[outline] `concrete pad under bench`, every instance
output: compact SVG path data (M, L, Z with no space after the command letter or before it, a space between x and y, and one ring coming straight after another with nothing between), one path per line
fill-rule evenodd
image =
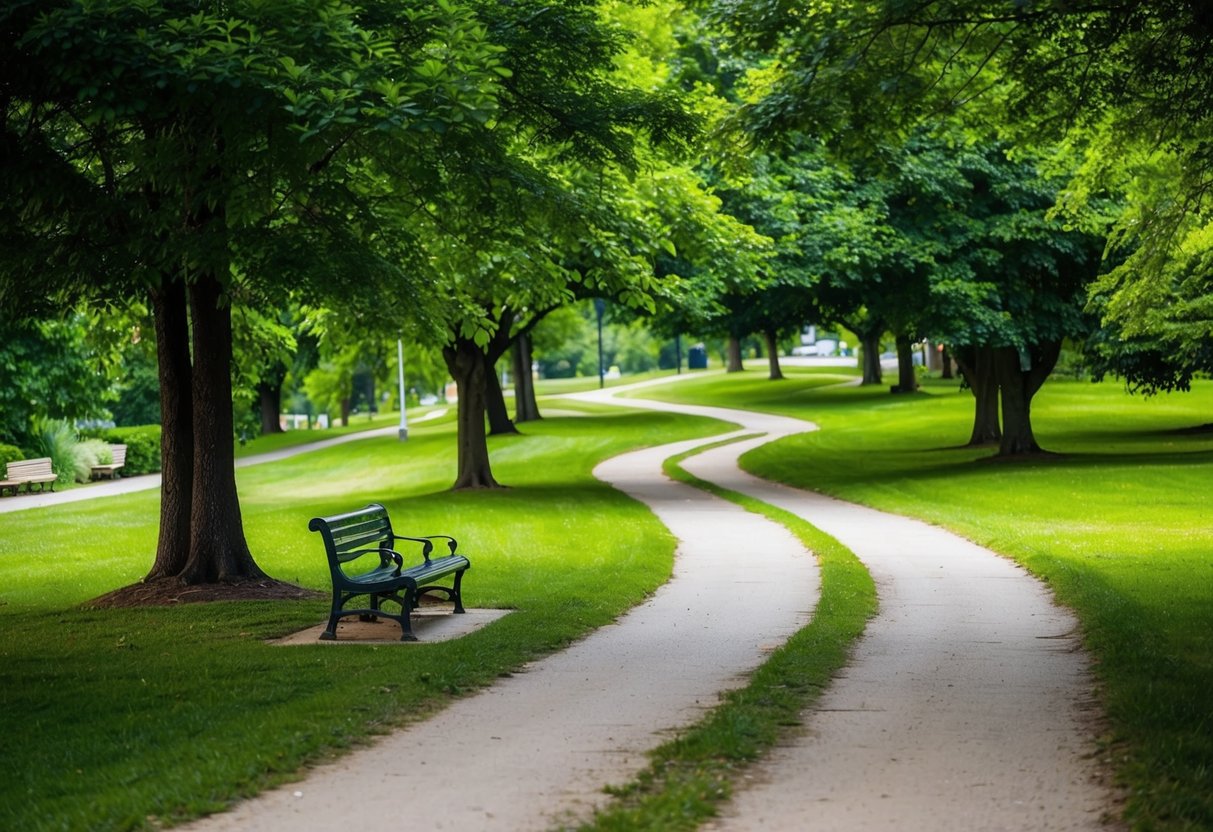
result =
M284 638L268 641L270 645L285 646L320 644L332 645L349 644L423 644L451 640L474 632L510 613L509 609L468 609L462 614L454 614L448 609L427 610L423 607L412 613L412 628L419 641L414 642L400 641L401 629L398 623L389 619L380 619L374 622L364 622L355 618L342 619L338 624L336 641L320 641L325 626L324 622Z

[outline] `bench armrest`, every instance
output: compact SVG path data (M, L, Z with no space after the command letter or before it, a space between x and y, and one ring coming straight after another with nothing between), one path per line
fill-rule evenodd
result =
M422 555L426 564L430 563L430 556L434 546L433 541L441 539L446 540L451 554L455 554L457 549L457 542L455 538L445 535L439 535L420 537L412 537L393 534L392 537L393 541L398 540L406 540L424 544L423 545Z
M397 572L403 567L403 558L399 553L391 549L384 547L378 547L351 551L344 554L351 559L366 554L375 554L380 557L382 566L386 566L390 561L395 564Z

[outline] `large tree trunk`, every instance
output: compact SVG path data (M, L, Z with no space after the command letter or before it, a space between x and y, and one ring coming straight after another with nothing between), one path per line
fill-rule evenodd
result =
M512 363L514 375L515 405L515 422L535 421L542 418L538 408L532 372L532 349L531 336L526 334L514 339L512 353Z
M968 446L980 446L1001 441L1002 433L999 412L999 382L995 371L994 348L984 347L961 347L956 349L954 355L967 384L975 399L974 421Z
M1032 400L1055 366L1060 354L1061 343L1057 342L1033 345L1030 350L1023 352L1013 346L994 349L994 358L1001 396L1003 428L998 456L1012 456L1036 453L1043 451L1035 440L1031 424L1030 408Z
M880 349L882 331L858 333L860 339L862 362L862 378L861 385L879 385L883 383Z
M518 434L519 432L509 417L500 378L497 374L495 362L490 362L486 355L485 366L485 398L489 427L489 435L499 435Z
M726 373L742 372L744 368L742 360L740 338L733 336L729 336L726 343Z
M235 480L231 375L232 353L231 309L222 297L222 287L214 277L205 274L189 287L194 362L192 380L194 447L191 528L188 560L179 576L185 584L230 582L267 577L251 557L244 534Z
M491 472L485 427L486 403L485 396L486 358L484 353L472 340L460 338L442 350L449 373L456 383L458 391L457 432L458 464L454 489L500 487Z
M193 429L188 311L184 284L166 276L162 285L150 293L156 335L161 412L161 468L162 474L159 534L154 564L144 581L175 576L182 571L188 558L192 496Z
M769 369L769 380L783 380L784 376L781 369L778 352L778 341L776 332L767 331L763 333L767 348Z
M912 342L909 336L898 334L896 338L896 347L898 359L898 384L891 390L895 393L914 393L917 389L917 379L914 367Z

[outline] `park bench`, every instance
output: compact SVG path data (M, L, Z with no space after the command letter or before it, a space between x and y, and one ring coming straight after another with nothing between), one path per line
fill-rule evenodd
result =
M7 471L6 478L0 485L0 494L7 489L11 489L15 495L20 487L25 484L27 492L32 490L34 484L39 485L39 491L45 490L45 486L49 483L53 492L57 476L52 469L52 462L50 458L38 458L27 460L20 460L7 463Z
M94 465L91 469L91 477L96 478L103 476L107 476L112 479L115 478L117 470L124 467L127 446L124 444L115 444L111 446L112 459L111 463Z
M416 641L409 619L422 594L438 591L454 603L454 613L464 613L460 588L463 575L470 566L468 559L456 553L457 541L448 535L409 537L395 534L386 510L381 504L371 504L361 509L336 516L312 518L308 530L320 532L324 542L332 580L332 604L327 626L320 639L335 640L338 621L343 617L357 615L363 620L374 620L380 616L399 622L402 632L401 641ZM404 557L396 548L399 541L421 544L421 562L406 567ZM431 557L435 540L445 540L450 554L438 557ZM387 614L381 607L387 599L401 607L400 615ZM450 575L454 576L450 587L432 583ZM352 599L367 598L365 605L350 605Z

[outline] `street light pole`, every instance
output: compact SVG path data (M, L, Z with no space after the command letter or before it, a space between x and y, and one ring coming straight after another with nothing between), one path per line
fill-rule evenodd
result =
M604 386L605 371L604 364L602 334L603 317L605 306L605 301L600 298L594 298L594 304L597 320L598 348L598 364L599 386L601 390Z
M403 351L402 339L398 338L398 376L400 419L398 434L399 441L407 440L408 434L406 411L406 394L404 380Z

